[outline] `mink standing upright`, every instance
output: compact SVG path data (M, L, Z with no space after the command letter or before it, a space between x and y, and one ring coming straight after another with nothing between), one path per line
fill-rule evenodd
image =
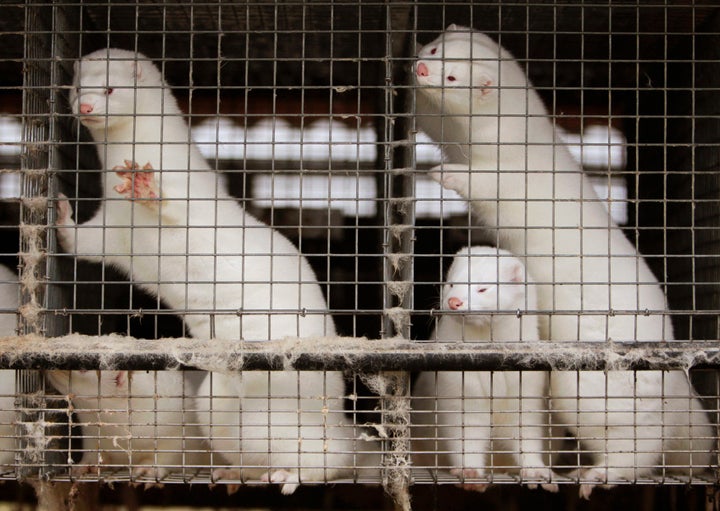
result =
M417 86L417 122L442 148L448 161L432 171L432 177L469 200L481 223L496 235L498 245L523 258L538 287L539 308L549 313L540 317L541 338L554 341L673 341L673 331L663 291L647 264L609 215L582 170L559 139L542 101L513 56L486 35L469 28L451 25L443 34L420 50L413 73ZM685 473L709 467L714 433L684 371L557 372L550 375L551 403L556 422L568 427L593 455L594 463L580 471L582 497L588 497L596 483L641 478L659 468Z
M104 171L104 202L92 219L76 228L69 216L69 204L60 202L59 236L64 247L82 257L109 262L127 273L135 284L162 298L165 303L183 317L193 338L255 341L296 337L335 336L335 328L320 287L307 260L289 240L248 213L230 196L220 175L213 171L198 151L176 101L157 67L142 54L116 49L103 49L88 55L76 64L72 103L73 110L95 139ZM256 478L282 484L282 493L291 494L300 482L330 480L352 470L354 458L352 453L357 433L343 411L344 382L339 372L247 371L240 373L211 372L198 389L199 424L223 463L237 466L214 470L214 478Z
M437 457L442 463L448 460L450 471L464 480L479 477L494 477L501 469L503 453L507 454L512 465L518 468L523 482L534 488L539 484L548 491L557 491L552 472L545 461L548 437L547 373L539 371L516 372L512 371L439 371L421 373L413 387L415 423L425 424L417 432L421 463L433 464L435 446L444 454ZM462 248L454 258L443 287L440 310L446 312L440 318L431 340L442 342L486 343L491 342L538 342L537 300L535 286L521 261L505 250L482 246ZM487 485L482 483L465 483L465 488L483 491ZM491 454L491 446L503 446Z

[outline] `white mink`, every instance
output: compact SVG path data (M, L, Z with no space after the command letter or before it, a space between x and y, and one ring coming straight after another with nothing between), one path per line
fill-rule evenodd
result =
M55 371L45 373L51 384L67 398L83 432L83 457L72 469L74 477L95 473L104 466L120 472L130 466L133 478L146 477L153 479L147 486L159 483L173 470L181 470L184 465L205 463L207 458L205 446L191 413L182 411L194 407L194 392L202 373L174 371Z
M649 267L610 216L577 163L556 136L554 127L542 102L515 59L487 36L468 28L451 26L444 34L421 49L414 73L417 84L417 122L443 149L450 163L439 166L432 176L470 200L481 222L497 234L500 245L517 255L527 256L528 270L538 283L539 304L545 310L572 311L583 310L583 314L558 314L542 318L542 335L553 340L595 341L672 340L672 327L666 311L665 297ZM654 313L649 315L633 313L646 310ZM610 317L608 310L618 311Z
M0 370L0 467L8 467L13 465L15 461L16 444L15 439L16 434L15 429L16 416L15 405L15 370ZM19 304L19 290L18 275L3 265L0 265L0 308L3 312L0 316L0 336L15 336L17 329L17 311Z
M557 491L557 485L552 483L552 473L544 458L547 447L549 417L546 399L548 388L547 373L538 371L514 372L510 371L480 372L441 371L421 373L413 389L414 422L425 425L413 436L424 439L417 443L421 463L437 466L429 452L440 450L446 454L440 457L440 465L447 464L453 473L464 479L487 475L487 467L501 467L504 456L497 452L490 457L491 446L499 446L510 455L509 465L520 467L520 477L531 487L536 487L538 479L547 491ZM491 247L476 246L461 249L456 255L449 269L442 293L441 310L447 314L441 316L432 340L447 342L538 342L536 290L521 261L506 251ZM464 488L482 491L487 487L483 484L465 484Z
M191 140L189 129L170 90L156 66L143 55L111 48L93 53L77 62L71 106L98 144L98 151L105 173L105 201L91 220L75 229L65 201L60 202L59 236L64 247L86 259L103 259L128 273L135 284L162 298L167 305L178 311L189 311L183 317L193 337L258 341L292 336L311 337L335 336L335 328L319 285L309 263L289 240L245 211L227 191L218 174L212 171ZM246 371L241 374L211 373L198 388L199 422L221 464L243 465L243 470L215 469L213 478L244 479L257 477L282 484L282 493L293 493L299 481L326 481L352 471L356 432L343 411L344 382L339 372Z
M441 36L421 49L413 72L417 86L417 122L443 149L449 162L438 167L431 175L444 186L469 199L481 222L497 234L499 245L524 258L528 269L538 283L539 308L551 312L541 319L541 338L556 341L673 341L673 332L662 289L642 257L615 224L565 146L559 143L546 109L516 60L487 36L469 28L451 25ZM553 414L557 422L567 426L591 452L608 454L595 456L595 464L579 473L582 479L601 482L617 479L635 480L653 472L655 468L688 463L701 470L709 464L713 431L685 373L679 372L553 372L550 380ZM588 498L594 485L581 485L581 495Z

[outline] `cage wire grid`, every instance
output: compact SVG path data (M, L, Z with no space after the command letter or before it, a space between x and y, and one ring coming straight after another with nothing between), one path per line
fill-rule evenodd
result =
M325 483L381 486L398 509L444 507L423 497L428 488L461 502L492 502L511 491L514 502L528 502L519 487L540 485L551 506L581 496L606 505L619 491L603 492L601 486L701 486L710 499L717 484L718 337L716 80L718 11L710 2L589 5L570 1L457 4L438 2L351 3L297 2L27 2L6 2L7 19L0 22L2 114L23 127L19 153L3 158L7 175L21 175L19 193L3 205L3 235L14 249L3 250L2 299L3 336L0 340L0 478L7 481L218 484L228 489L273 486L287 494ZM435 39L453 22L486 33L513 54L502 54L478 34L449 29L446 42ZM112 62L76 60L108 46L132 51ZM455 194L452 180L473 179L490 176ZM469 55L477 64L463 75L467 40L476 41ZM457 251L489 244L515 253ZM471 93L480 98L464 113L452 113ZM127 141L110 124L130 118ZM435 177L446 180L444 189L428 176L445 159ZM481 495L488 484L502 488ZM460 51L450 38L466 41Z

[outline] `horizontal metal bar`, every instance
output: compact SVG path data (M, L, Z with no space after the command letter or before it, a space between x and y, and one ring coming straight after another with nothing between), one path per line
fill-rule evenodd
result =
M138 475L131 474L127 467L99 467L102 471L99 476L94 472L77 477L71 477L65 471L52 474L49 478L53 481L82 482L131 483L140 485L157 483L156 478L144 474ZM212 484L217 485L242 484L252 487L267 487L267 483L259 480L217 479L207 468L190 466L181 471L173 471L161 479L161 484ZM702 472L698 470L690 475L674 474L665 474L645 475L632 480L624 478L611 479L610 483L621 485L716 485L717 481L710 472ZM458 485L458 478L441 469L411 467L411 484L416 485L438 484L443 485ZM510 474L491 468L492 472L472 479L473 483L512 485L536 481L541 483L541 479L523 478L516 474ZM365 471L353 477L334 479L328 482L334 485L363 484L380 486L382 482L377 473ZM596 484L596 481L575 476L553 474L553 482L562 485L585 483ZM15 481L19 479L13 470L0 473L0 481ZM318 484L317 482L307 481L307 485Z
M699 368L720 368L720 342L627 343L440 343L352 338L313 338L260 342L239 342L223 340L168 339L154 340L140 340L122 336L88 336L74 335L52 338L29 336L0 338L0 369L80 369L135 370L198 369L220 371L255 370L347 370L366 373L387 370L425 371L432 370L660 370Z

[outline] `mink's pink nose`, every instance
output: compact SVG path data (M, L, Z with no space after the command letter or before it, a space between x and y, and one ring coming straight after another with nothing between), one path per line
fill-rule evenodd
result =
M419 62L416 69L416 74L419 76L427 76L429 75L429 71L426 65L422 62Z
M81 103L79 109L81 114L89 114L93 112L93 106L89 104L83 103Z
M460 308L463 304L463 301L456 297L452 297L448 299L448 305L451 310L456 310Z

